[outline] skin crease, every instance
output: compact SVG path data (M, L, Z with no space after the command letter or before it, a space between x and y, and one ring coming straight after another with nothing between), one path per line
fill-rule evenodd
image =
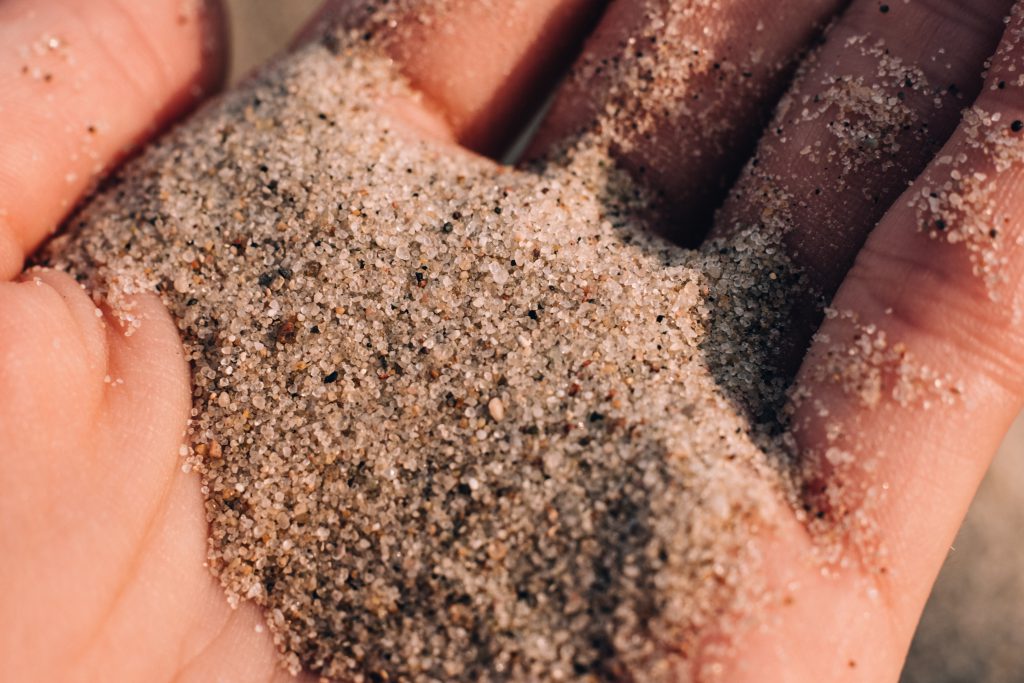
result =
M154 297L139 300L147 321L130 337L73 282L63 275L33 271L17 276L24 258L57 226L95 177L221 82L223 68L220 17L212 6L182 22L180 0L150 2L10 0L0 10L0 191L0 358L0 607L6 625L0 648L2 678L21 681L212 681L293 680L277 667L273 645L252 606L230 609L204 563L206 527L197 478L182 472L179 450L189 409L188 376L173 323ZM850 474L882 481L902 492L873 513L886 543L890 570L884 576L852 568L825 574L811 558L812 541L787 508L780 505L778 529L756 540L765 559L763 580L779 597L733 635L743 657L712 658L722 633L711 626L697 659L728 681L895 681L921 609L953 535L996 446L1021 405L1024 362L1019 326L1005 305L990 301L963 253L915 232L913 212L897 199L855 259L852 273L838 291L837 304L884 324L928 364L966 380L966 406L930 410L887 406L869 413L836 388L821 388L834 419L867 438L867 447L891 454L880 472ZM509 10L531 18L513 39L474 42L463 58L478 74L469 87L458 87L458 64L447 51L417 49L434 43L426 24L395 51L397 62L424 91L426 106L402 102L397 113L421 129L487 152L507 139L507 113L494 103L520 101L536 84L523 76L503 90L494 84L504 73L543 74L558 69L565 51L542 49L552 21L569 32L576 1L525 0ZM983 21L944 23L950 45L967 54L991 52L1002 28ZM24 57L16 48L56 34L76 56L73 64L48 53L39 59L50 80L23 76ZM1016 168L998 178L997 207L1018 230L1024 215L1024 191ZM1024 96L1020 88L996 92L983 88L982 105L1009 120L1023 118ZM849 10L863 32L882 19L874 0L861 0ZM1012 249L1002 301L1014 301L1024 258ZM940 22L948 19L957 0L910 0ZM457 8L451 25L470 33L480 13ZM810 415L800 438L812 446L821 433ZM705 168L665 169L674 178L701 178ZM964 145L962 132L953 132L942 154L956 154ZM1024 47L1002 53L1019 71L1024 70ZM599 35L615 33L605 25L586 49L607 50ZM556 111L548 130L571 128ZM100 134L83 148L83 133L95 124ZM825 325L837 338L847 334L836 322ZM496 27L524 17L491 17ZM725 23L736 0L719 8ZM860 227L866 236L875 218ZM579 18L581 32L592 18Z

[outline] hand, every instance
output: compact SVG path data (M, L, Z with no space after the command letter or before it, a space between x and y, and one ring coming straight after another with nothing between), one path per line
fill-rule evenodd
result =
M829 446L856 454L885 454L870 466L824 468L855 502L863 484L895 493L840 519L866 520L887 555L860 563L860 535L841 529L852 561L824 575L809 557L812 541L797 519L781 519L776 536L763 539L765 582L783 596L746 632L732 635L743 656L719 662L725 680L885 680L895 678L931 582L991 454L1019 407L1022 361L1014 314L1021 201L1014 181L1019 155L998 173L996 154L1019 152L1014 121L1021 117L1022 15L1016 13L984 87L979 74L1003 31L1010 0L892 2L855 0L795 85L794 105L780 113L714 224L718 235L752 223L773 229L767 187L788 192L785 243L819 290L844 314L826 322L800 373L819 401L800 405L794 419L809 460ZM203 565L205 526L197 480L181 472L178 450L188 410L188 379L173 324L154 298L140 301L148 323L130 338L65 276L34 271L0 288L0 507L0 583L8 588L0 604L9 625L0 658L15 680L242 680L279 675L271 642L253 608L230 611ZM61 3L14 0L0 8L1 43L16 47L0 59L9 103L0 112L0 270L11 278L102 169L114 164L126 148L196 102L195 86L208 90L219 79L218 57L206 49L216 30L216 13L178 15L180 2L149 2L144 10L95 0L81 22ZM798 0L785 4L752 0L699 7L680 21L682 34L723 59L688 73L687 101L643 102L643 95L614 93L595 71L581 68L562 90L531 151L536 155L588 122L610 101L622 109L623 136L637 111L651 112L649 136L622 146L621 161L664 192L666 217L707 213L778 95L792 57L841 2ZM395 59L426 96L431 108L406 112L419 127L479 151L495 153L528 104L539 100L566 53L562 36L583 35L594 5L583 0L532 0L507 7L455 3L442 40L427 23L392 48ZM874 322L936 376L957 378L964 403L923 409L914 400L903 406L886 376L874 401L865 402L863 386L834 383L830 352ZM644 3L616 1L588 43L582 65L615 56L623 38L645 28ZM928 236L942 222L944 235L991 225L1005 277L977 278L971 254L987 254L987 243L971 237L972 250ZM959 179L987 175L966 209L948 204L950 192L920 208L921 188L940 188ZM787 337L798 357L816 320L810 303ZM757 69L722 79L714 72L744 60L752 45L761 51ZM1003 118L960 121L959 111L981 91L978 107ZM979 129L1007 145L978 147ZM840 437L829 440L823 428L837 426ZM856 88L833 88L837 75Z

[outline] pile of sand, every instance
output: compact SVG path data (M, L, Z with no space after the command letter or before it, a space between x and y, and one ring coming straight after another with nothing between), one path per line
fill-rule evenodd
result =
M263 606L288 665L336 678L375 680L588 680L618 677L665 681L689 670L697 636L709 621L742 614L761 598L751 540L799 496L801 481L778 413L787 380L771 361L802 280L783 256L778 231L750 229L694 252L651 236L647 194L611 162L610 148L627 144L621 118L640 120L631 108L587 132L532 169L514 170L403 134L382 112L382 103L413 96L363 33L338 31L277 64L207 109L131 163L73 220L70 233L51 247L50 261L74 274L135 326L131 294L157 290L178 321L193 374L194 405L186 450L206 495L211 565L233 600L250 599ZM639 55L620 64L620 77L671 91L698 65L648 67Z

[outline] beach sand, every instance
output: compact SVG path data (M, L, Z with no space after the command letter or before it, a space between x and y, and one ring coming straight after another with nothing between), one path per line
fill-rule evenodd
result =
M134 162L73 221L71 237L54 245L54 260L111 301L135 325L127 295L157 289L178 320L193 369L194 408L187 449L203 481L211 530L210 562L232 599L251 599L264 606L287 663L330 675L539 680L631 675L654 681L687 671L687 652L678 650L717 612L744 613L760 600L748 540L770 526L780 507L797 503L802 478L774 413L786 379L765 356L799 282L769 235L750 232L693 253L652 238L644 211L650 199L609 161L608 144L623 144L616 126L581 138L529 172L512 171L407 137L379 114L380 102L412 96L359 37L341 32L276 66L186 124Z
M903 683L1017 683L1024 668L1024 648L1019 647L1024 626L1024 555L1019 552L1018 531L1024 524L1024 418L1011 430L967 517L922 618L902 679ZM311 15L320 0L294 0L286 4L269 0L229 0L235 32L233 78L237 79L281 49L291 30Z
M260 603L292 671L302 667L335 678L505 680L671 679L688 673L700 628L723 614L742 613L759 598L750 540L770 527L783 505L813 517L799 498L800 477L772 408L781 404L785 380L765 352L776 346L798 281L772 234L753 229L694 253L655 236L647 218L652 199L610 160L609 146L625 142L618 119L583 135L531 170L517 171L404 133L382 110L413 97L378 53L364 26L355 31L338 30L273 67L180 127L120 172L50 248L52 263L74 274L131 326L146 324L132 312L131 294L158 290L179 324L193 376L193 415L188 437L189 464L201 474L211 535L209 562L232 598ZM635 64L623 59L623 78L633 78Z

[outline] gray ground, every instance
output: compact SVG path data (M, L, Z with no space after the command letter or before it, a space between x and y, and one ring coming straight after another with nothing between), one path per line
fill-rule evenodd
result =
M1008 437L958 537L926 611L901 683L1024 683L1024 543L1020 542L1020 529L1024 527L1024 423L1022 419ZM281 48L319 0L229 0L234 34L233 77L238 77Z
M1024 526L1024 419L1019 419L1004 444L994 466L987 477L949 556L921 624L901 683L1019 683L1024 680L1024 545L1021 541L1021 530Z

